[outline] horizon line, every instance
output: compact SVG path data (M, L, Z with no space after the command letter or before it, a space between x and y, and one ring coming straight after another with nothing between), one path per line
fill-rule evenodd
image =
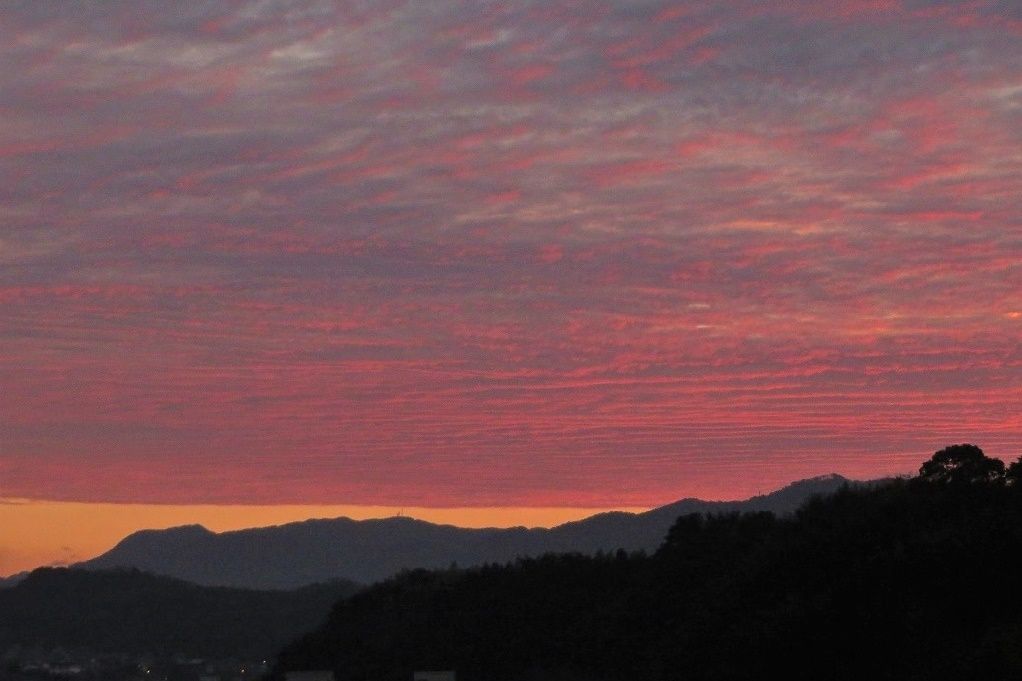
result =
M521 527L548 528L607 512L620 511L637 514L655 507L618 506L592 507L521 506L515 507L435 507L339 504L175 504L69 501L0 496L0 525L12 530L0 545L0 575L10 576L41 567L65 566L91 559L108 551L129 535L142 530L160 530L196 524L216 533L275 526L311 520L345 518L357 521L401 517L471 529Z
M15 530L0 547L0 575L12 576L41 567L69 566L102 555L132 534L146 530L161 530L197 524L211 532L218 533L270 527L312 520L348 519L358 521L405 517L426 522L469 529L526 527L547 529L608 512L640 513L684 500L715 502L741 501L779 491L795 483L841 475L830 473L798 480L740 499L708 499L692 497L679 497L665 503L646 506L617 505L599 506L458 506L440 507L376 504L175 504L139 502L77 501L0 496L0 525Z

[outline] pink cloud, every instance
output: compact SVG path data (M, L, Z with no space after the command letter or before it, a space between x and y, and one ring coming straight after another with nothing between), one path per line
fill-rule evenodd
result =
M126 501L300 501L411 504L653 504L685 495L740 497L803 476L834 471L864 477L909 471L929 452L950 441L973 440L1004 457L1019 452L1019 257L1018 19L1004 3L849 2L680 3L412 4L235 3L216 11L169 3L142 15L95 3L73 22L32 2L6 12L0 31L0 194L0 409L5 427L0 495Z

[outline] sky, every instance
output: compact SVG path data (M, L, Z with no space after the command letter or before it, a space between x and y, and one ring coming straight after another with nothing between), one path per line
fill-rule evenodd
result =
M311 518L329 518L346 517L358 520L402 515L436 523L476 528L525 526L530 527L548 527L590 516L607 509L572 507L466 507L456 508L371 506L366 505L254 504L177 505L167 504L74 502L0 498L0 524L7 532L0 544L0 577L46 565L66 566L98 556L115 546L121 539L140 529L161 529L199 523L214 532L219 532L297 522ZM627 512L638 512L644 508L621 508Z
M1009 0L466 1L450 2L267 0L167 2L4 2L0 20L0 498L84 504L568 508L648 507L682 497L743 498L812 475L834 472L861 478L909 472L946 443L971 442L1008 461L1022 453L1022 4Z

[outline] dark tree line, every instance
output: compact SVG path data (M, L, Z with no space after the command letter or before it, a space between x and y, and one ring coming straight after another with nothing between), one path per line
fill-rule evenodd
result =
M864 488L845 488L830 497L814 499L791 517L777 518L768 513L680 517L656 554L554 555L468 570L411 571L338 602L325 625L283 650L275 675L289 669L333 669L341 681L408 681L414 669L457 669L459 681L671 679L1022 679L1022 464L1005 465L972 445L956 445L937 452L915 478Z
M359 586L343 581L319 584L292 591L266 591L202 586L132 570L91 571L65 568L39 568L15 586L0 590L0 657L11 647L52 649L57 648L84 649L100 653L126 653L168 655L180 653L200 657L267 657L307 628L321 622L337 599L352 594Z

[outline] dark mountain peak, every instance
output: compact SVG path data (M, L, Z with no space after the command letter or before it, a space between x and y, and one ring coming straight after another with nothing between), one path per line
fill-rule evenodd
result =
M362 521L352 521L364 523L368 526L407 526L436 525L426 521L402 515L379 518L369 519Z
M650 512L638 513L623 511L609 511L595 514L579 520L569 521L554 527L549 530L539 530L542 531L559 532L570 531L578 529L584 530L589 527L604 526L609 526L633 523L636 519Z
M785 488L809 484L830 483L842 484L851 481L838 473L830 473L795 481L788 484Z
M94 590L102 587L102 585L114 583L121 587L128 585L133 587L156 585L184 585L188 583L172 577L152 574L142 571L137 568L122 567L105 570L88 570L76 567L50 566L37 568L28 573L14 588L20 591L29 591L35 589L49 590L55 585L67 585L75 587Z
M168 547L175 547L214 537L217 535L200 524L193 524L161 529L148 529L135 532L127 536L116 545L115 549L156 545Z
M661 521L692 513L716 513L768 511L778 515L786 515L794 512L812 497L832 494L845 485L868 485L874 483L853 481L834 473L832 473L796 481L774 491L743 500L723 501L706 501L695 498L686 498L648 511L641 515L659 518Z
M836 473L830 473L791 482L781 488L768 493L751 497L755 499L783 496L795 492L803 493L807 491L811 493L817 490L824 492L834 492L842 486L854 482Z
M37 568L24 575L13 588L21 590L34 588L45 584L59 574L68 572L68 568L47 566Z
M215 533L200 524L187 524L189 525L176 526L163 529L147 529L138 531L125 538L125 540L133 538L143 538L151 536L158 535L169 538L191 538L207 536L213 536Z
M202 584L269 589L287 589L340 577L368 584L412 568L444 568L454 563L464 567L486 563L501 563L545 553L656 550L677 518L690 513L725 513L747 511L767 511L780 515L792 513L813 496L829 494L849 482L840 475L827 475L795 482L779 490L743 501L708 501L685 499L642 513L606 512L551 528L466 528L432 523L405 516L360 520L344 517L300 521L276 526L214 533L199 525L135 532L110 551L82 565L90 569L133 567Z
M0 579L0 589L9 588L14 586L19 583L29 575L29 571L22 571Z
M832 494L845 485L856 484L870 484L852 481L836 473L832 473L799 480L791 483L780 489L770 493L753 497L747 501L753 508L749 510L769 510L779 514L792 513L812 497Z
M165 532L174 535L185 537L206 536L216 534L201 524L187 524L189 525L176 526L163 531Z

